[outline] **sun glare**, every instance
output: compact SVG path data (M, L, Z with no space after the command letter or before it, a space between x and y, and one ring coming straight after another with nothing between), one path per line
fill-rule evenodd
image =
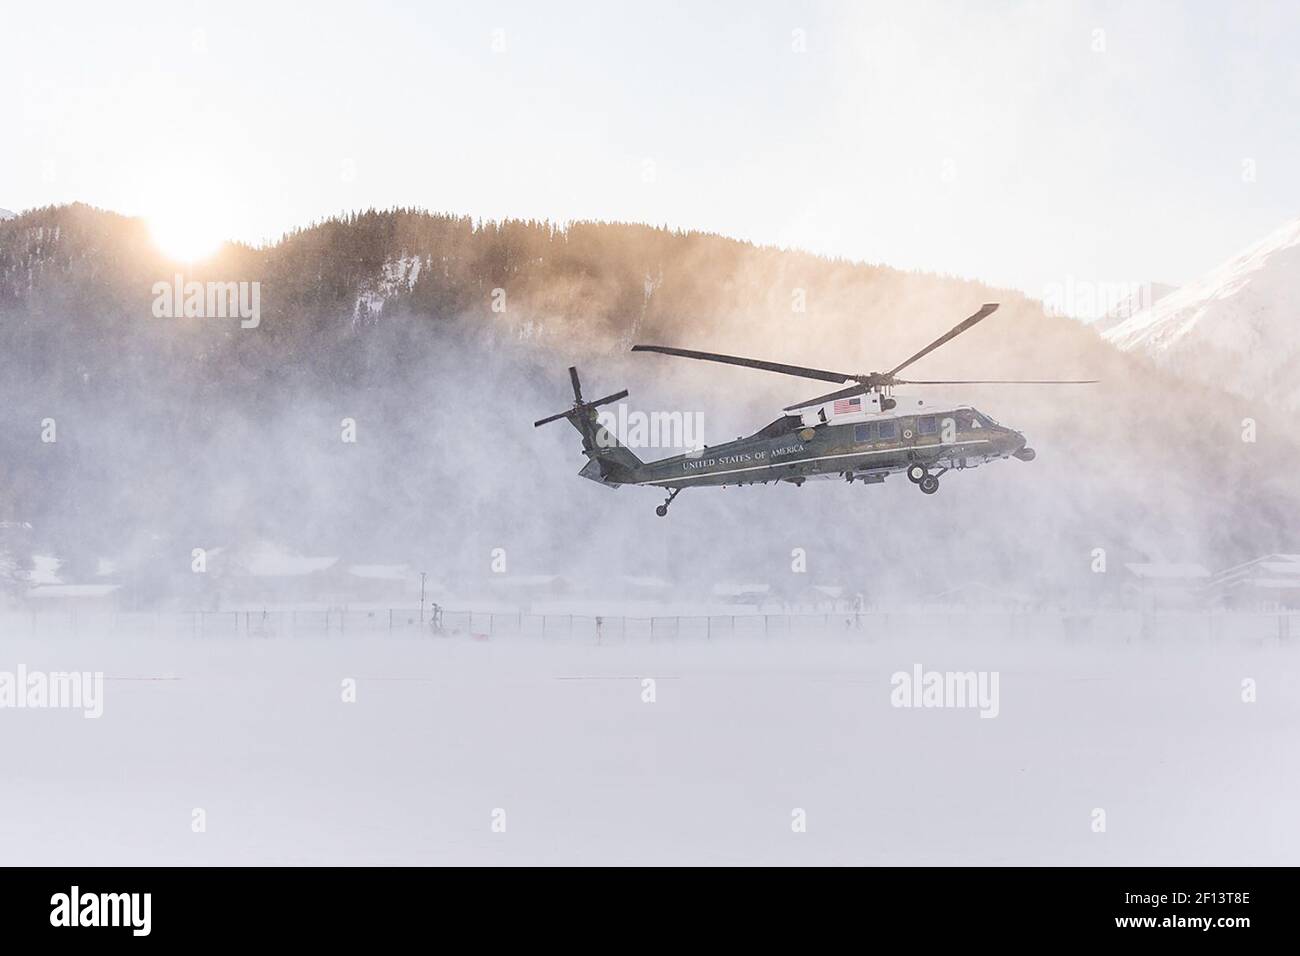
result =
M180 262L194 262L207 258L217 252L222 244L223 238L211 221L196 213L174 213L149 218L150 231L156 245L163 254Z

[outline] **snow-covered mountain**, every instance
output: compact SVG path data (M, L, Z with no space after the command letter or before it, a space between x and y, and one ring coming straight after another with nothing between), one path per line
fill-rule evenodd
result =
M1169 370L1196 381L1216 384L1244 397L1265 399L1283 408L1300 408L1300 283L1300 219L1294 219L1197 280L1172 293L1104 332L1104 337L1122 350L1143 352Z
M1149 308L1178 289L1177 287L1156 282L1148 282L1140 285L1120 301L1104 315L1094 321L1091 326L1099 333L1103 334L1119 325L1143 309Z

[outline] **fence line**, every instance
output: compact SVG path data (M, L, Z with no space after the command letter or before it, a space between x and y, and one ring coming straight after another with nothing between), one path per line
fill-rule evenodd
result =
M1001 634L1028 639L1101 640L1268 641L1289 642L1293 633L1300 635L1300 612L1182 611L1029 612L925 610L763 614L630 616L447 610L435 607L422 615L418 609L137 612L48 611L0 613L0 639L115 636L212 638L427 637L519 638L610 643L669 640L789 639L807 636L841 636L866 640L881 636L921 637Z

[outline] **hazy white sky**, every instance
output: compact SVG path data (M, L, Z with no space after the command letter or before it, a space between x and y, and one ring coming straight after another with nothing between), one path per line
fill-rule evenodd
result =
M0 206L17 209L77 199L128 213L184 219L223 236L258 241L331 213L367 206L409 205L482 217L599 218L665 223L853 258L974 277L1040 294L1054 282L1187 281L1300 211L1300 4L1289 2L938 3L690 2L529 3L337 2L62 2L5 4L0 79L5 98L0 155Z

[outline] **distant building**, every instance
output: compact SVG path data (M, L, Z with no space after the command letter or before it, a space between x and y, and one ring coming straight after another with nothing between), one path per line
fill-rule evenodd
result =
M795 594L792 603L797 610L809 612L824 613L850 612L861 608L855 608L854 595L847 595L844 587L836 585L814 584L805 586Z
M60 612L110 612L118 609L120 585L112 584L42 584L29 589L25 598L33 610Z
M1126 591L1134 597L1143 610L1171 609L1201 606L1206 601L1206 586L1210 581L1211 573L1201 565L1192 563L1158 563L1129 563L1124 566L1132 577L1126 584Z
M351 565L347 567L345 581L341 582L350 597L357 600L387 602L405 606L412 606L418 602L420 591L420 573L405 564L386 565L368 564L364 565ZM442 592L442 588L431 579L425 579L426 596Z
M333 603L338 586L339 558L301 556L265 542L246 550L213 547L207 551L205 572L189 575L198 589L195 596L212 610L243 605L266 606L284 606Z
M623 590L630 598L645 600L664 600L672 593L672 585L666 579L650 576L623 575L621 579Z
M1245 610L1272 611L1300 609L1300 554L1277 553L1264 556L1224 570L1214 575L1208 586L1210 597L1216 603L1228 608Z
M940 607L979 610L1018 611L1031 610L1035 602L1025 595L1000 589L978 582L969 582L933 595L926 603Z
M768 601L771 590L770 584L734 584L724 583L714 585L712 593L715 598L727 604L760 606Z

